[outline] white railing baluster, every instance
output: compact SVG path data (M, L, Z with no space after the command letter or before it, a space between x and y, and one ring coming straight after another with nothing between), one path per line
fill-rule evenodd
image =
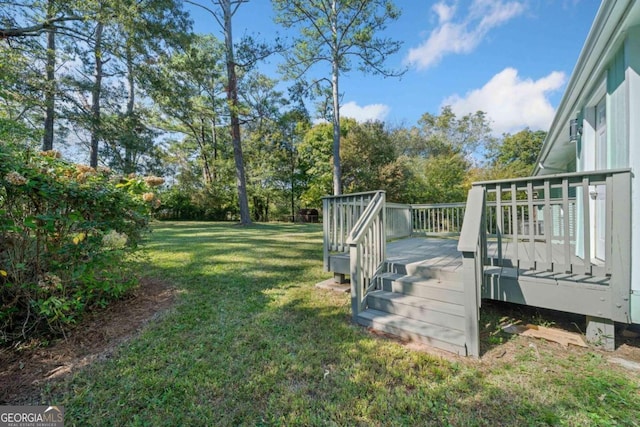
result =
M529 249L530 253L527 268L532 269L536 269L536 258L535 243L534 220L533 187L532 182L527 182L527 189L528 229L528 233L522 233L528 235L529 243ZM523 215L523 225L524 223L524 213Z
M590 225L591 221L590 208L590 200L589 181L588 177L583 177L581 190L582 194L583 225L584 259L584 274L592 274L591 267L592 263L591 258L591 238Z
M564 267L566 273L572 273L571 264L570 223L569 189L568 178L562 178L562 195L563 217L563 225L562 229L564 248Z
M551 188L549 180L544 180L544 213L543 217L544 235L546 240L545 244L546 264L547 271L553 271L554 265L552 242L553 236L553 221L551 207Z
M605 183L607 196L605 201L606 207L606 211L605 226L606 230L613 230L613 214L614 198L616 195L613 191L618 191L623 189L614 189L613 176L607 176ZM612 246L613 236L607 236L605 243L605 264L604 273L610 276L612 272L613 257L611 256L612 252ZM624 201L625 195L624 193L622 198ZM619 206L617 210L621 210Z

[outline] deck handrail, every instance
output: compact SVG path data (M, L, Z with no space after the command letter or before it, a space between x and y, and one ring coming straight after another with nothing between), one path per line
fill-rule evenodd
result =
M326 196L322 198L323 202L323 251L324 267L325 271L330 271L329 260L331 252L345 252L349 250L347 242L348 236L362 214L369 202L377 193L376 191L333 196Z
M587 177L591 176L624 174L632 172L630 168L619 168L617 169L612 169L591 171L571 172L555 174L541 175L527 177L509 178L497 180L472 182L472 187L481 186L485 187L500 184L504 184L521 183L530 181L557 180Z
M385 191L378 191L370 201L350 233L346 243L350 246L350 269L352 314L355 319L359 313L364 310L365 299L368 292L375 287L375 277L380 271L386 258L385 201Z
M479 338L479 311L481 300L481 289L484 278L484 264L486 249L485 217L486 203L486 195L484 187L474 187L469 192L466 205L464 221L462 227L458 244L458 251L462 253L463 259L463 281L465 316L465 341L468 355L476 358L480 355Z

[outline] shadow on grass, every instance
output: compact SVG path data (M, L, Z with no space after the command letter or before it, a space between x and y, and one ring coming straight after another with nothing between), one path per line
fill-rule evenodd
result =
M181 300L172 312L104 363L92 366L68 383L59 402L65 406L69 424L86 425L471 425L559 424L560 420L581 421L608 416L618 421L625 406L612 398L607 408L592 405L608 386L627 392L632 386L621 377L596 375L600 361L592 359L583 362L583 373L572 371L570 363L541 373L538 366L545 353L532 358L526 348L520 361L495 370L470 361L452 362L404 347L395 341L378 338L351 324L349 296L316 289L312 285L327 276L322 271L321 229L317 226L273 225L238 227L213 223L159 223L149 241L148 250L151 262L143 272L172 281L182 292ZM630 405L640 405L639 395L631 393L625 402Z

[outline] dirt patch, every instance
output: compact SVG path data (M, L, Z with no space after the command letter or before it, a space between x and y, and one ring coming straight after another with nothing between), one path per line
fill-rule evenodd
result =
M616 324L616 351L607 351L599 347L591 345L587 348L570 345L566 347L558 343L536 338L508 334L502 330L502 326L509 324L534 324L551 327L563 331L583 334L586 329L586 317L579 315L513 304L491 301L483 301L480 329L480 358L476 360L464 357L418 342L400 339L398 337L368 328L369 332L380 337L401 342L408 349L426 352L452 362L476 363L489 367L516 361L516 357L521 356L524 349L531 352L531 357L539 359L542 353L558 359L583 355L587 353L597 354L614 365L633 372L640 372L640 325L627 326Z
M114 302L104 309L92 312L70 331L66 333L66 339L60 339L45 347L39 346L35 348L5 348L0 350L0 404L40 404L40 393L45 385L63 380L66 376L96 360L106 359L113 353L117 346L134 336L150 321L173 305L177 291L166 283L158 279L144 278L139 285L127 298Z

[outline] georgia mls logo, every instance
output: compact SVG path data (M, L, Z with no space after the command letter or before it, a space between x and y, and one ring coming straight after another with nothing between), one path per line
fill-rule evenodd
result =
M60 410L58 407L59 406L49 406L44 412L45 414L51 411L56 411L53 413L62 414L61 408Z
M64 407L60 406L0 406L0 427L64 427Z

